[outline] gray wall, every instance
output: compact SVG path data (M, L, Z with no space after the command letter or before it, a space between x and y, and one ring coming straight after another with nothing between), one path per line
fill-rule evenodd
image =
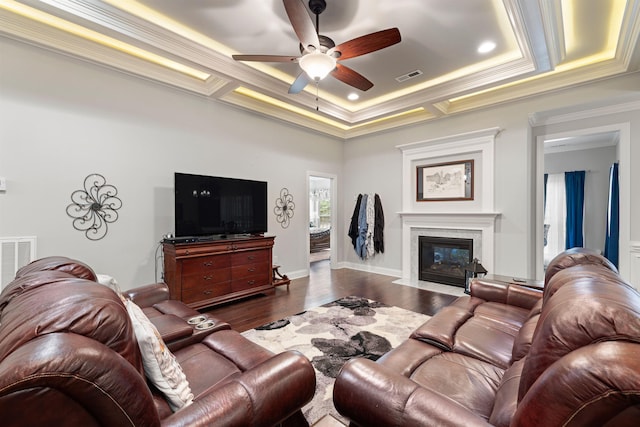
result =
M65 255L85 260L99 272L115 276L125 288L154 280L155 253L159 239L173 228L173 173L177 171L264 180L269 182L269 202L272 207L282 187L288 187L298 207L290 228L281 229L270 211L269 231L276 236L275 254L284 274L306 273L308 223L305 174L310 171L336 175L339 183L338 194L336 242L338 264L392 274L401 271L401 225L398 213L401 209L401 154L397 145L500 126L495 148L495 211L502 213L496 225L496 273L531 277L535 276L536 168L535 132L529 123L529 114L567 106L588 105L592 102L631 93L640 86L639 73L569 89L351 140L345 142L148 81L0 37L0 176L6 177L9 189L0 195L0 233L2 237L32 235L38 236L38 256ZM72 192L80 188L85 177L96 171L117 187L124 204L118 221L110 226L109 234L102 241L92 242L71 227L71 219L64 213ZM363 262L355 256L346 233L357 193L377 193L381 196L385 214L385 252ZM585 126L623 122L630 122L632 142L640 138L640 109L576 123ZM640 183L639 173L621 166L622 173L629 174L632 185ZM632 219L640 212L639 198L630 201ZM631 223L630 239L640 241L640 228ZM632 145L628 165L640 159L639 151ZM560 124L536 132L559 132L569 126Z
M640 156L634 142L640 135L640 109L603 115L595 119L575 120L557 124L532 128L530 118L533 113L553 111L565 107L589 109L592 104L633 94L640 85L640 75L636 74L540 95L490 108L482 109L392 131L350 140L345 146L344 163L344 205L352 206L353 196L359 192L380 192L384 204L386 225L386 254L367 261L360 261L353 250L345 248L345 261L353 267L366 269L371 265L381 268L401 268L401 222L398 214L401 210L401 152L395 147L399 145L496 127L503 129L496 138L494 187L495 195L494 210L501 214L496 223L495 244L495 273L514 276L535 277L542 273L536 271L536 213L543 208L536 203L536 192L540 185L536 181L536 134L552 133L625 122L630 123L631 139L631 158L621 160L621 173L628 174L633 190L640 182L640 173L630 168ZM640 208L636 192L631 190L630 214L633 219ZM629 239L637 241L640 237L640 229L632 220ZM628 256L629 248L621 248L621 256Z
M7 178L8 190L0 195L0 237L36 235L38 239L38 256L65 255L84 260L98 272L114 276L124 289L155 280L154 256L160 238L173 229L173 175L175 171L268 181L269 232L277 237L274 252L282 272L303 274L307 270L305 239L308 229L306 173L312 171L341 175L343 142L252 114L171 88L23 44L0 38L0 118L0 176ZM91 173L100 173L117 188L123 203L118 221L110 225L107 236L99 241L90 241L74 229L65 211L72 192L82 188L84 178ZM283 230L271 212L282 187L287 187L297 203L297 210L289 228Z

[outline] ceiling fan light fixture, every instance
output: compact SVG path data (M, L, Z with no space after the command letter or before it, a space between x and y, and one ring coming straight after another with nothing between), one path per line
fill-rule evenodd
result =
M319 81L326 77L336 66L336 58L316 50L303 56L299 60L299 65L313 81Z

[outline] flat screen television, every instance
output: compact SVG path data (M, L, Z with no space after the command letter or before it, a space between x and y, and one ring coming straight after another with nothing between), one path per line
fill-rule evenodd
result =
M190 237L215 236L237 234L261 234L267 232L267 182L190 174L175 172L175 234L177 238Z

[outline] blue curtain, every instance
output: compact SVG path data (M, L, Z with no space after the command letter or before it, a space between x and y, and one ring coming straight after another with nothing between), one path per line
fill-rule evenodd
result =
M619 192L618 169L618 163L614 163L610 169L610 177L609 182L610 186L609 191L609 197L607 217L606 231L604 252L604 256L610 260L618 268L619 252Z
M583 247L583 223L584 201L584 193L585 171L575 171L573 172L565 172L566 202L566 210L567 214L566 223L566 232L565 245L566 249L577 247Z

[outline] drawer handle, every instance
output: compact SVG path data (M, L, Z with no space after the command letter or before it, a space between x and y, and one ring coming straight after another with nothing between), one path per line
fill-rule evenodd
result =
M251 255L247 257L248 260L253 261L255 258L255 256Z
M206 280L212 280L213 278L214 277L209 275L207 276L203 276L203 279Z
M249 267L248 272L254 272L257 270L254 268L250 268Z
M213 266L213 262L211 261L207 261L209 262L205 262L202 264L206 267L210 267Z
M212 293L212 291L211 290L207 290L202 293L205 295L211 295Z
M255 280L251 280L247 282L249 286L250 285L254 285L255 284Z

